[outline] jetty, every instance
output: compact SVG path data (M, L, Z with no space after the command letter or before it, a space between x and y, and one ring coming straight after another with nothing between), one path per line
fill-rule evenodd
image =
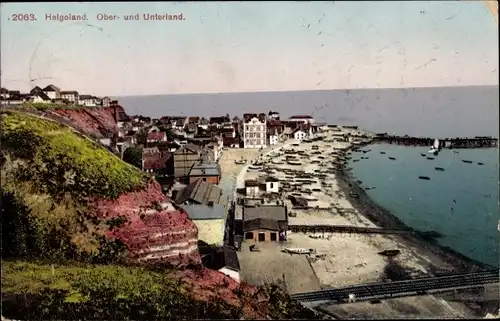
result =
M439 138L439 148L456 149L479 148L483 148L498 147L498 138L487 136L477 136L475 137L468 137L446 138ZM378 133L372 138L374 142L381 142L385 143L409 146L432 146L435 138L400 136L389 135L386 133Z

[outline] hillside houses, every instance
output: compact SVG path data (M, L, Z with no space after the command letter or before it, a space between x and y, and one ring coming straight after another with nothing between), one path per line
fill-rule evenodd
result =
M108 97L101 98L91 95L86 94L81 96L77 90L62 90L54 84L51 84L43 88L36 86L27 93L22 93L17 90L9 90L6 88L0 88L0 103L3 105L19 105L25 103L48 104L48 103L64 105L79 105L87 107L108 107L113 105L113 101ZM115 105L118 102L114 101Z

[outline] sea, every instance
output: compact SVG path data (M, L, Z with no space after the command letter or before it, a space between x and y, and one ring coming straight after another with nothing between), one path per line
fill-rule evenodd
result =
M393 134L436 138L486 136L499 137L499 86L473 86L466 87L338 90L205 94L161 95L116 97L129 115L142 115L151 117L172 116L220 116L228 114L240 117L245 113L278 112L283 119L298 114L308 114L314 116L315 121L341 125L358 125L365 130ZM433 160L429 160L419 154L427 152L428 148L378 144L370 146L371 152L362 155L370 157L351 164L353 174L367 186L376 186L366 192L374 201L391 212L409 226L421 230L432 230L442 233L439 243L471 258L490 265L499 266L499 233L497 226L499 215L499 148L479 149L460 149L457 154L450 150L444 150ZM428 176L431 180L420 180L418 176ZM443 167L445 171L436 171L433 167ZM461 160L472 160L470 165ZM389 161L388 156L396 157ZM478 162L485 163L481 167Z
M372 200L392 213L407 225L418 230L439 232L444 237L437 239L439 243L475 260L494 266L499 266L499 247L500 233L497 229L499 217L499 148L443 150L436 156L430 155L434 160L420 155L428 151L429 147L412 147L390 144L374 144L364 148L371 151L361 154L354 153L349 165L355 178L362 182L362 186L371 188L366 191ZM431 180L422 180L418 176L426 176ZM434 167L441 167L445 171L437 171ZM473 163L465 163L461 160L469 160ZM361 155L369 159L360 159ZM478 165L479 161L485 165ZM395 160L387 158L392 156Z

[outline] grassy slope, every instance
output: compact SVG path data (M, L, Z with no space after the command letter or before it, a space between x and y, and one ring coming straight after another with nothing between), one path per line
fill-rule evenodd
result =
M2 114L2 121L3 133L2 142L7 141L6 147L7 153L11 152L14 158L28 157L29 163L43 162L51 166L44 173L42 169L25 168L29 171L39 171L31 174L40 174L44 177L51 172L55 175L57 170L69 172L74 172L75 178L66 181L65 191L71 192L76 183L81 183L77 190L82 190L89 196L102 196L115 197L123 193L143 187L151 177L119 159L100 146L85 138L77 135L69 128L50 121L17 113ZM43 189L48 182L37 181L39 187ZM32 155L20 155L18 151L31 151ZM23 140L21 136L28 137L28 132L32 139ZM32 177L36 180L42 177ZM36 147L32 145L38 143ZM97 182L100 186L95 186Z

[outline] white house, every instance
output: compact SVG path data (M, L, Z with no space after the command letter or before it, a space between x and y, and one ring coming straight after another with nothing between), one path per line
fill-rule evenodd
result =
M43 93L44 93L51 99L56 99L61 98L61 93L59 88L53 85L49 85L43 89Z
M244 121L243 128L244 148L265 148L267 145L267 127L266 120L261 121L255 114L252 118L248 117L248 121ZM247 117L244 118L247 119Z
M306 138L307 137L307 133L300 129L298 129L294 131L293 135L295 140L299 140L300 141Z
M251 198L256 198L258 197L260 193L258 192L260 191L259 187L260 185L258 181L254 180L248 180L246 181L245 182L245 188L246 196L250 197Z
M51 100L44 92L40 92L31 95L31 101L34 103L50 103L51 101Z
M266 192L269 193L279 193L279 180L273 177L267 177L265 181L266 187Z
M90 107L93 107L97 105L96 101L96 97L89 95L80 95L79 98L79 104L82 105Z
M66 100L72 103L78 103L79 97L79 95L77 91L62 91L61 94L61 98Z
M271 133L273 134L268 134L269 145L272 146L277 144L278 142L278 135L275 133Z

